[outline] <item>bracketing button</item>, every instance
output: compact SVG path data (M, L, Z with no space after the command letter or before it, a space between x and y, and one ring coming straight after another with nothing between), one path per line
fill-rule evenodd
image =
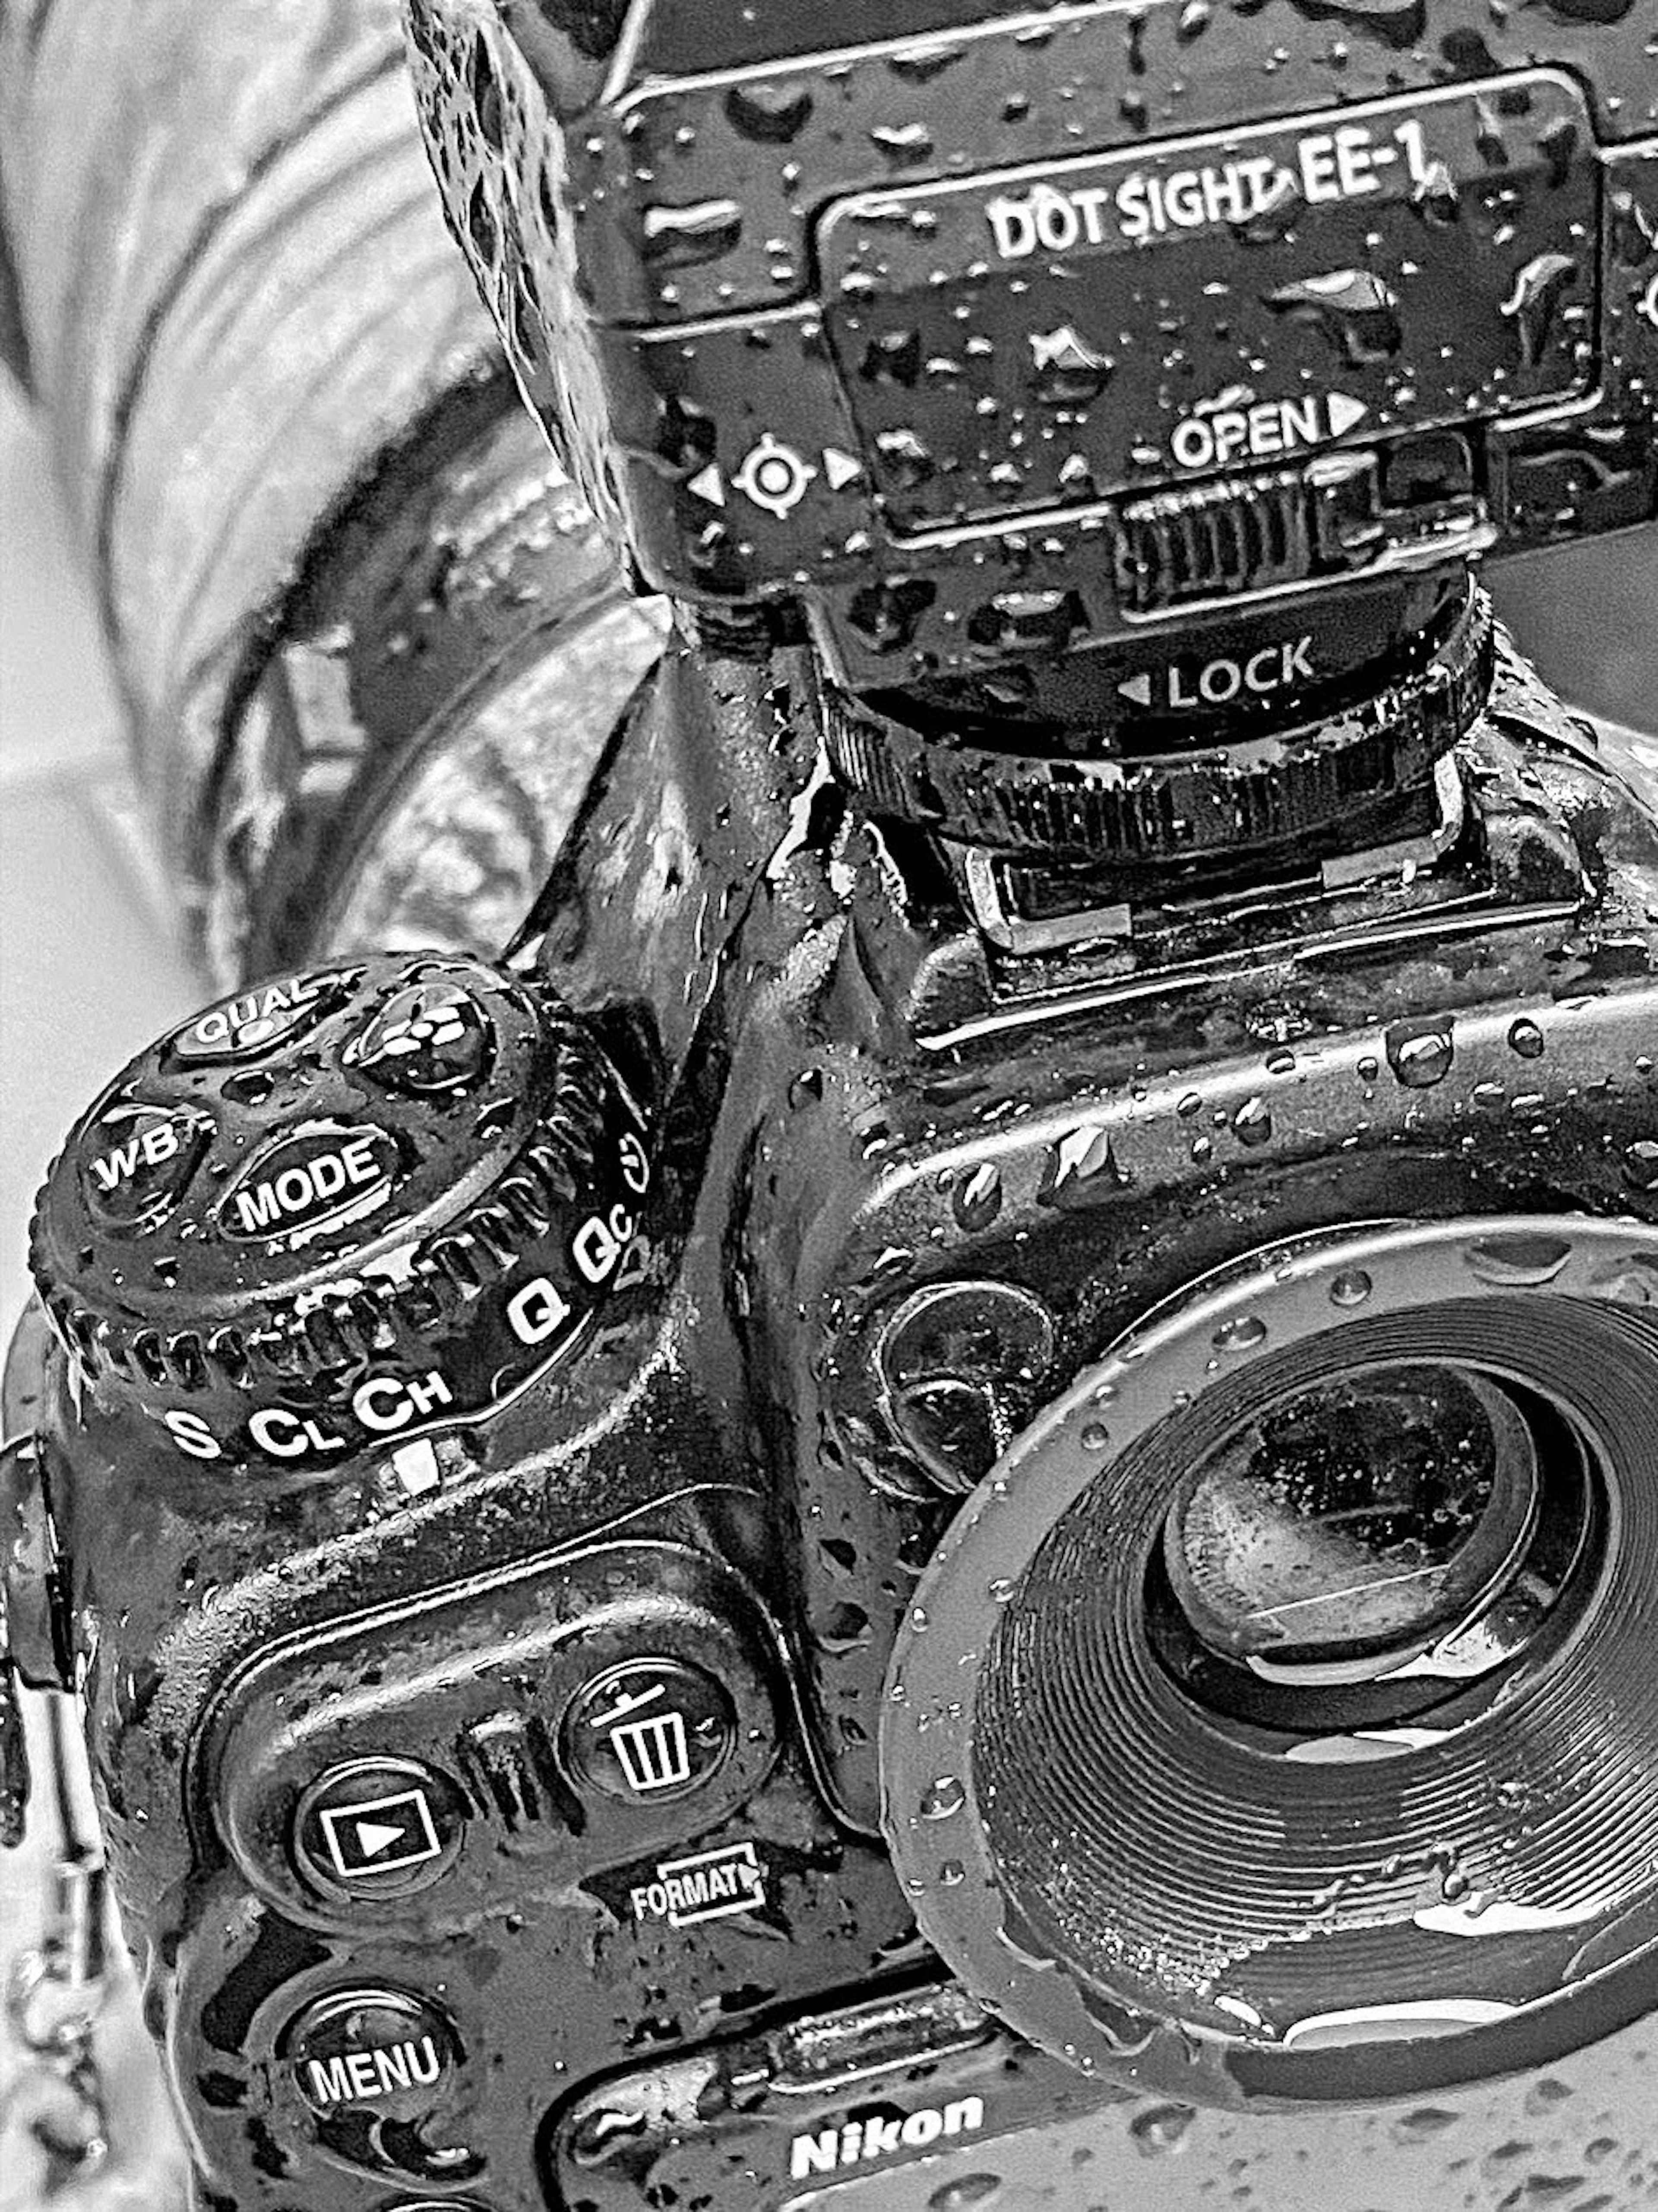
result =
M174 1060L194 1065L218 1065L258 1058L305 1031L344 995L360 971L337 969L314 975L301 973L258 985L221 1000L172 1034L167 1042L168 1053Z
M404 1990L374 1988L339 1990L313 2002L290 2021L279 2041L278 2055L295 2090L313 2112L325 2122L349 2114L365 2114L380 2121L422 2122L430 2118L446 2095L463 2055L452 2027L434 2004Z
M669 1800L689 1794L713 1778L734 1747L737 1724L735 1709L726 1689L702 1670L671 1657L649 1657L627 1661L600 1674L580 1692L567 1714L564 1729L565 1758L577 1783L635 1804Z
M82 1192L89 1213L101 1227L118 1231L157 1225L185 1191L214 1127L210 1116L195 1109L131 1103L113 1106L82 1139L79 1172Z
M342 1050L342 1062L385 1089L416 1095L448 1093L469 1089L483 1077L489 1062L490 1030L486 1017L472 995L450 978L434 975L398 990L371 1016Z
M331 1768L305 1791L295 1816L294 1855L301 1874L319 1891L367 1900L405 1895L427 1887L446 1873L459 1854L465 1828L465 1802L456 1785L435 1770L406 1759L386 1758L358 1760Z

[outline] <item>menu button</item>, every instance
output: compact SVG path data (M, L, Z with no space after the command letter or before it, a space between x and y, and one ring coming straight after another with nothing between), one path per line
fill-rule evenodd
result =
M310 2110L326 2120L352 2110L370 2112L379 2118L416 2121L428 2118L442 2100L461 2057L453 2030L434 2005L411 1994L394 1990L367 1989L343 1990L318 2002L295 2018L282 2038L282 2055L295 2087Z

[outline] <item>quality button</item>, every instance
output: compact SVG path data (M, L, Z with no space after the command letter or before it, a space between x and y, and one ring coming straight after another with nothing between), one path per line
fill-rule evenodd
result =
M176 1060L191 1065L228 1064L258 1058L304 1034L349 986L360 969L295 974L259 985L220 1000L172 1034L169 1051Z

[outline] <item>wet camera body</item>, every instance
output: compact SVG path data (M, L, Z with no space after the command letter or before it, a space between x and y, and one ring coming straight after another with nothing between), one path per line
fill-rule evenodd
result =
M1649 2185L1653 1715L1619 1674L1547 1771L1491 1767L1552 1804L1597 1757L1631 1789L1539 1905L1504 1853L1406 1824L1317 1925L1359 1944L1306 1981L1191 1977L1159 1999L1146 1939L1087 1954L1058 1882L995 1897L995 1803L1023 1803L1007 1759L1048 1763L1040 1608L1083 1622L1096 1569L1042 1578L1084 1478L1263 1359L1392 1317L1363 1359L1421 1362L1413 1307L1520 1332L1533 1308L1612 1316L1579 1364L1610 1407L1658 1345L1658 785L1651 762L1563 709L1492 629L1467 560L1658 512L1658 73L1636 9L1565 3L1533 20L1404 5L848 10L833 55L805 9L575 11L416 8L412 37L439 179L526 388L680 628L627 714L538 906L506 960L362 958L269 980L197 1016L127 1069L80 1124L43 1194L34 1257L58 1343L19 1346L10 1385L39 1441L13 1468L8 1631L23 1677L81 1686L113 1873L211 2212L623 2212L649 2204L950 2208L1001 2200L1189 2208L1245 2177L1264 2203L1340 2212L1573 2172L1619 2208ZM1379 1756L1502 1727L1655 1559L1614 1418L1533 1376L1528 1344L1467 1357L1558 1423L1514 1553L1540 1639L1465 1603L1399 1669L1272 1674L1145 1631L1204 1758L1212 1692L1262 1771L1294 1774L1278 1844L1340 1856ZM1125 1587L1171 1619L1164 1540L1135 1518L1149 1477L1119 1503ZM1030 1638L1023 1669L974 1611L987 1591ZM1408 1993L1433 2031L1374 2040ZM1473 1624L1491 1650L1433 1668Z

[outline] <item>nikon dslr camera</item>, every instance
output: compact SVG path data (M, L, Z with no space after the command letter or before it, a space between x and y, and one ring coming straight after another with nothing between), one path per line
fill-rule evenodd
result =
M849 0L836 12L782 0L411 0L410 47L434 172L526 397L676 634L622 720L550 883L502 957L368 957L263 978L132 1061L76 1125L41 1194L33 1255L52 1341L14 1358L6 1618L18 1675L79 1689L114 1879L209 2212L1171 2212L1637 2208L1658 2191L1658 757L1566 712L1495 629L1472 563L1658 516L1658 53L1646 0Z

